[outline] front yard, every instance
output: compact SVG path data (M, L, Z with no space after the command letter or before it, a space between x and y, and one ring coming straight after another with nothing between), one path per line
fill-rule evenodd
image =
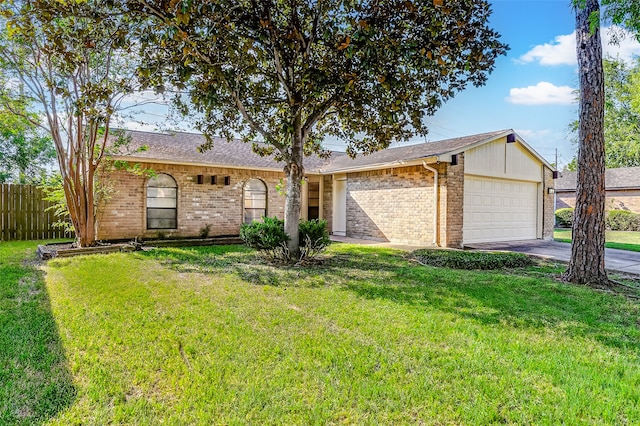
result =
M0 340L0 424L264 424L490 424L640 424L640 304L635 300L558 282L554 277L561 269L548 264L523 270L488 272L461 271L419 265L400 251L334 243L321 263L303 268L286 269L261 265L252 251L236 246L155 250L151 252L89 256L49 261L42 272L31 262L36 243L0 243Z

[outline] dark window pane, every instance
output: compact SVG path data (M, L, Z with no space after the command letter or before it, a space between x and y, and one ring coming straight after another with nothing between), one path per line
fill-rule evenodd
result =
M176 229L177 227L175 218L161 219L156 219L148 218L147 224L148 229Z

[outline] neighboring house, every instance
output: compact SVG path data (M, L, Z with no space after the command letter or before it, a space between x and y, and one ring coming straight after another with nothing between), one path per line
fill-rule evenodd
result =
M320 218L328 220L329 232L337 235L397 243L459 247L469 243L543 238L551 239L553 230L553 195L549 195L553 182L551 166L511 129L489 133L389 149L351 159L343 153L334 153L326 160L314 156L305 158L306 183L303 187L301 216L305 219ZM116 171L111 177L115 192L107 204L99 210L99 239L151 238L162 234L169 236L197 236L203 227L211 225L210 235L237 235L241 224L266 215L283 217L284 205L282 165L270 158L259 157L251 151L251 145L236 141L215 140L213 149L200 154L196 149L205 141L204 136L184 133L166 134L132 132L132 148L148 144L149 150L120 158L139 163L157 172L150 178Z
M610 210L616 209L623 210L627 210L640 213L640 167L630 167L626 168L607 169L605 172L605 188L606 194L605 209ZM560 208L575 207L576 199L576 192L577 172L563 171L556 181L556 193L557 195L556 208Z

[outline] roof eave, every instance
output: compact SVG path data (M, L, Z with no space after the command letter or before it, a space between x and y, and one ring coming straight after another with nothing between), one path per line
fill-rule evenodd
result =
M441 161L438 156L431 156L427 157L422 157L417 159L407 160L398 160L394 161L360 166L346 167L331 169L325 169L320 171L320 174L324 174L326 175L357 172L361 172L394 168L416 166L425 163L429 164Z
M124 161L144 163L155 163L177 165L192 166L197 167L220 168L246 170L251 170L275 172L283 172L283 168L268 167L252 166L248 165L244 166L222 164L218 164L202 162L190 162L157 158L138 157L126 156L115 156L114 159ZM317 175L322 174L316 169L306 170L306 174L312 174Z

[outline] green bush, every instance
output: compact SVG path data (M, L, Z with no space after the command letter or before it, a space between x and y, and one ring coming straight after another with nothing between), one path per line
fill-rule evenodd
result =
M287 261L291 261L291 255L286 245L290 239L284 230L284 221L277 218L264 217L262 221L255 221L250 224L242 224L240 230L240 236L246 245L260 251L264 255L272 260ZM299 227L300 249L300 261L314 257L325 249L330 243L329 235L327 230L326 221L322 220L312 220L308 221L300 221Z
M327 228L327 223L325 220L313 219L314 220L301 221L299 225L299 233L301 252L301 259L308 258L312 258L325 249L330 243L329 234Z
M607 215L606 220L606 225L607 229L615 231L640 231L640 214L624 210L610 210Z
M523 267L531 265L534 262L527 255L520 253L494 252L466 251L439 249L421 249L414 252L413 255L417 260L424 264L439 267L446 267L456 269L472 270L476 269L481 270Z
M555 214L556 220L556 226L566 228L572 227L573 218L574 210L573 208L563 208L556 210Z
M242 224L240 230L240 238L244 241L247 246L263 251L271 252L278 251L286 247L289 238L284 231L284 221L277 218L264 217L262 221L255 221L250 224Z

